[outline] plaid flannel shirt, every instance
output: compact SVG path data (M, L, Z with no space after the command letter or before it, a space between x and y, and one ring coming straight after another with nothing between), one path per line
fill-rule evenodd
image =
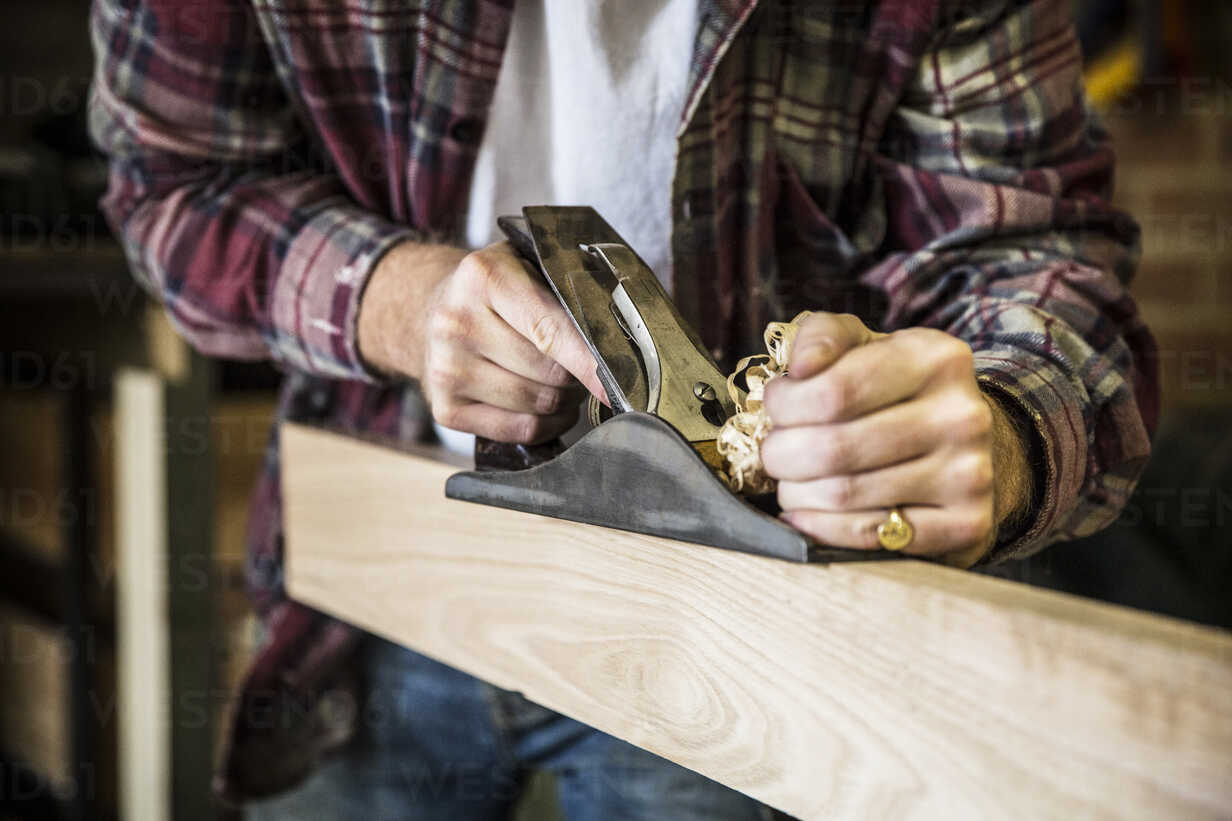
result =
M680 34L693 48L686 106L680 116L672 204L675 299L722 363L758 349L764 323L806 309L851 311L883 331L924 324L958 335L974 348L978 379L1031 431L1040 495L1028 522L996 546L992 560L1025 555L1053 541L1094 532L1117 516L1147 458L1158 404L1154 346L1126 289L1136 260L1137 226L1108 204L1114 155L1085 107L1069 0L872 0L852 2L701 0L699 29ZM91 18L98 65L90 110L92 134L111 159L111 184L103 205L138 277L163 303L179 330L200 350L223 357L272 358L287 370L280 415L402 441L423 437L427 412L414 387L386 383L363 365L356 346L356 313L366 280L384 250L406 238L461 242L472 169L510 24L513 0L196 0L96 0ZM258 608L291 639L271 642L247 686L291 681L310 690L349 643L338 624L313 624L282 592L277 436L250 517L250 579ZM229 774L233 794L260 791ZM306 641L336 652L307 652Z

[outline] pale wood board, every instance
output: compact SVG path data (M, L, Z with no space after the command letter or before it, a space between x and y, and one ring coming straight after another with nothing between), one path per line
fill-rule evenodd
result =
M117 374L115 385L117 576L116 607L119 812L123 821L160 821L171 817L171 658L168 596L167 494L164 383L153 371L126 369Z
M454 466L289 423L282 427L288 589L293 597L658 753L802 818L1229 817L1232 813L1232 637L1224 632L915 561L830 565L801 565L444 499L442 485Z

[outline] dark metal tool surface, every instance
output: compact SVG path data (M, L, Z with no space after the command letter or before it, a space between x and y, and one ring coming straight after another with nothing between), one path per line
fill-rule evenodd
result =
M519 254L544 277L595 357L597 374L610 399L612 415L566 450L557 443L532 448L480 440L476 444L476 471L454 474L445 485L448 497L598 525L797 561L843 561L901 557L888 551L859 551L824 547L730 491L711 470L718 428L736 410L726 391L726 378L645 263L591 207L531 206L519 217L500 217L498 224Z
M817 548L801 532L754 508L728 490L697 455L688 442L660 418L636 411L621 414L595 428L553 460L524 470L505 472L471 472L452 475L445 486L447 496L526 512L797 561L862 558L856 551Z

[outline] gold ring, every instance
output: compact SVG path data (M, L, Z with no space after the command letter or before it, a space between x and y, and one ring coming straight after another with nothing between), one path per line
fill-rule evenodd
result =
M907 547L912 541L914 537L914 528L904 517L898 507L894 507L889 510L888 519L877 526L877 534L878 540L882 547L891 551L900 551Z

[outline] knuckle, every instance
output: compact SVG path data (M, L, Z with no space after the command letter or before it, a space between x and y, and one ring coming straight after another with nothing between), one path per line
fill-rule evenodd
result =
M952 336L936 329L916 326L898 331L893 334L895 341L914 351L933 352L944 352L948 347L948 340L953 339Z
M935 344L945 344L952 340L957 339L953 335L933 327L917 326L905 330L904 333L914 336L920 342L927 342Z
M974 495L981 495L991 490L993 483L993 469L990 454L978 453L971 456L961 462L957 469L958 477L962 488L968 493Z
M443 306L433 314L431 325L431 332L434 338L453 342L462 340L469 337L473 328L473 318L468 310L452 306Z
M824 331L833 321L833 315L824 312L818 311L810 314L801 321L797 335L797 339L807 334L812 335Z
M880 546L877 533L879 521L858 516L850 525L850 536L854 546L872 549Z
M956 403L950 428L964 441L979 441L990 435L992 428L992 412L987 403L981 397L966 397L961 401Z
M844 335L854 344L864 344L871 340L872 332L860 317L851 313L845 313L838 316L838 324L843 330Z
M533 406L537 414L544 415L552 415L563 409L564 395L560 389L552 387L536 389L533 401Z
M937 332L945 340L939 347L941 353L942 363L952 374L960 376L974 373L974 353L969 344L958 338L943 332Z
M820 438L816 450L817 466L822 475L835 475L850 467L851 449L848 438L836 432L832 432Z
M806 319L797 332L793 345L793 349L802 349L809 346L831 340L836 330L833 318L827 315L815 315Z
M458 268L459 278L470 287L478 287L486 291L491 286L495 285L499 277L499 270L494 258L483 249L471 253L464 257Z
M823 421L833 420L841 415L845 408L849 407L855 398L855 388L848 380L835 375L831 370L818 377L820 392L817 405L818 410L822 417Z
M434 392L447 396L455 393L459 380L457 372L438 360L428 365L426 382Z
M544 314L537 318L530 329L530 337L532 342L541 353L548 354L554 350L559 336L559 324L556 317L550 314Z
M558 362L552 361L544 378L546 383L550 385L562 388L568 386L572 381L572 376L568 370Z
M858 495L858 481L853 475L839 475L822 480L824 502L833 509L844 510L852 506Z
M464 257L458 264L454 273L454 279L460 283L471 284L478 280L484 266L480 252L472 252Z

